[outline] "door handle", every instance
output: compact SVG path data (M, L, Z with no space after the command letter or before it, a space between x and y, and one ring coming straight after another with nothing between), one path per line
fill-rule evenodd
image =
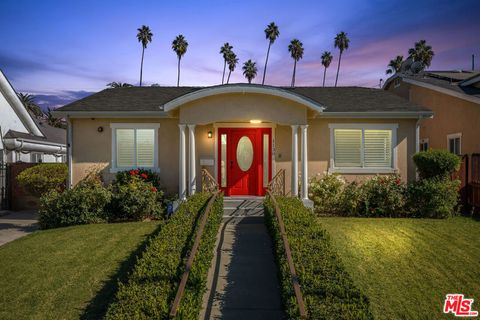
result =
M230 160L230 169L234 168L233 167L233 160Z

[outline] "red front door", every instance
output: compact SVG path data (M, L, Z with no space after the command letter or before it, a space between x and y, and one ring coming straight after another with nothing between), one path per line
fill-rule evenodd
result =
M219 182L226 195L264 195L266 183L271 179L271 128L222 128L218 130L219 139L218 152L219 166L218 170L219 174Z

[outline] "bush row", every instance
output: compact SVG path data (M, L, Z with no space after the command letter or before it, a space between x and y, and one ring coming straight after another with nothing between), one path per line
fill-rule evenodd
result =
M43 229L62 227L73 225L108 222L125 221L137 221L147 219L158 219L163 217L163 208L162 203L163 193L146 178L134 171L125 178L124 173L119 174L121 178L115 181L112 185L104 186L98 175L92 174L71 189L63 191L53 190L43 195L40 199L39 224Z
M372 319L372 315L369 309L369 302L366 296L356 287L337 256L325 231L318 222L314 214L304 206L300 200L296 198L277 197L277 201L281 211L296 270L300 284L309 319ZM274 247L282 290L282 298L288 319L300 319L299 312L292 285L283 245L271 199L266 199L264 203L266 222L273 239Z
M361 184L356 182L347 183L340 175L326 174L324 176L311 178L309 185L309 197L314 203L316 213L323 215L358 216L371 217L416 217L445 218L455 214L457 210L459 181L443 177L424 179L407 184L402 182L398 175L384 176L375 176Z
M165 224L157 236L151 241L142 255L135 264L133 271L126 283L120 283L115 301L109 306L106 319L168 319L169 310L175 296L181 276L184 271L185 259L193 244L196 227L209 199L209 194L199 192L180 205L179 209ZM216 237L223 213L223 198L219 195L213 206L206 224L199 249L195 258L177 316L178 319L197 319L206 287L206 278L213 256Z

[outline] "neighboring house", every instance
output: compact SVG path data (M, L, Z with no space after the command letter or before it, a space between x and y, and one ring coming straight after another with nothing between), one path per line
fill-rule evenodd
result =
M64 162L66 159L66 130L50 126L43 120L37 119L30 114L22 103L14 89L5 76L0 70L0 163L27 162Z
M158 172L168 193L177 193L183 198L201 188L201 169L205 168L215 177L226 195L263 195L270 179L281 169L286 169L287 190L297 195L300 184L301 197L307 199L307 178L327 171L339 173L350 179L362 179L370 175L398 173L404 181L414 180L416 175L412 157L418 146L416 126L419 119L432 116L431 110L416 105L383 90L355 87L324 88L316 87L285 88L243 84L233 84L209 87L139 87L107 89L58 109L54 115L68 118L68 140L71 147L68 152L71 185L75 185L93 168L100 168L106 181L112 181L116 172L136 168L147 168Z
M480 71L426 71L415 75L402 73L397 73L386 81L384 89L407 99L411 102L431 109L435 115L432 119L422 120L420 128L420 147L422 151L430 148L445 149L457 154L465 154L480 153Z

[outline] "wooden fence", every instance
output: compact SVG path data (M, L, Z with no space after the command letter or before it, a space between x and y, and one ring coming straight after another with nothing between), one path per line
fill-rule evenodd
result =
M459 171L451 175L451 179L459 179L461 183L459 192L460 194L460 203L462 207L462 211L465 213L469 213L475 210L480 210L480 154L475 153L470 156L463 154L461 165Z

